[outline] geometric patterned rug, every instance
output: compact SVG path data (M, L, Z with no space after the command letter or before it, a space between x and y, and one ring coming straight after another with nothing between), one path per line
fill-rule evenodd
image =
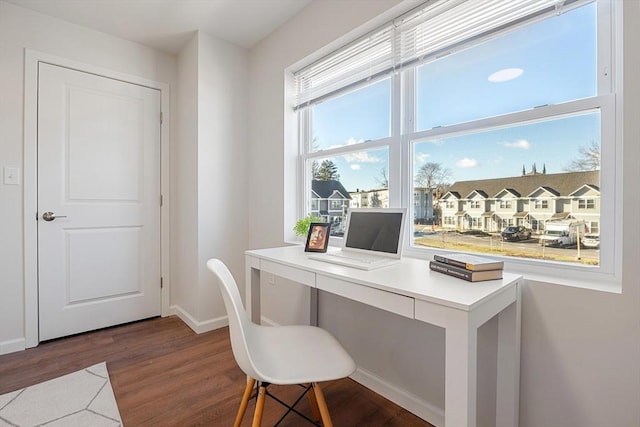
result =
M5 394L0 395L0 427L34 427L38 426L55 427L114 427L123 426L109 378L106 363L103 362L83 370Z

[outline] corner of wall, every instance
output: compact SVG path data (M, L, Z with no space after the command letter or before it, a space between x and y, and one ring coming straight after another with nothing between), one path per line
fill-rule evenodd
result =
M177 305L172 305L170 308L170 314L175 315L179 318L196 333L199 334L207 332L228 326L228 319L226 315L221 317L209 319L202 321L197 320L189 313Z

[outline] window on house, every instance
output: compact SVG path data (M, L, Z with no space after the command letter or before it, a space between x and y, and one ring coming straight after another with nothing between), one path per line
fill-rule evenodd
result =
M550 221L576 220L608 225L613 232L614 212L599 212L600 198L613 198L615 179L601 179L601 172L615 163L615 116L612 76L612 4L610 0L525 0L521 3L494 1L496 12L491 15L469 2L454 3L429 2L295 73L301 151L299 159L306 181L336 178L350 195L348 207L407 206L414 223L409 232L412 251L428 251L433 248L469 251L523 259L547 260L602 267L613 269L613 242L578 258L569 247L560 254L537 245L537 239ZM492 244L502 228L518 223L532 230L532 238L524 250L512 243ZM458 204L448 198L465 198L474 191L486 197L482 218L459 217ZM589 209L588 218L571 209L574 192L588 187L597 195L577 201L579 209ZM318 167L330 160L336 174L318 174ZM485 231L486 239L466 235L466 227ZM471 209L481 208L481 203L472 199L467 206ZM448 238L447 230L456 230L456 238ZM427 226L436 233L418 233ZM308 201L301 199L298 206L308 206Z
M535 209L547 209L548 207L548 200L544 200L536 199L534 201L534 205Z
M595 209L595 200L593 199L579 199L578 202L578 208L581 209Z
M341 201L332 200L331 203L331 209L334 210L338 210L342 208L343 206L343 202Z
M511 207L511 201L509 200L500 200L499 203L499 207L502 209L510 209Z

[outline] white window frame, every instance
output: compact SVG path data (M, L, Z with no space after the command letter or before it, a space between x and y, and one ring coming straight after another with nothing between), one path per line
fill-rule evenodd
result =
M298 185L296 209L297 217L302 216L307 209L310 186L309 173L306 166L311 159L333 157L359 151L385 148L389 149L389 203L391 207L404 206L412 209L409 218L413 213L413 174L411 156L413 143L423 140L452 137L517 124L525 124L599 109L601 116L601 206L609 206L613 208L602 213L598 222L601 239L600 265L595 268L543 260L505 258L507 267L530 278L548 282L608 291L619 291L621 284L621 260L622 210L618 201L622 198L621 174L616 175L616 170L621 170L622 160L616 153L622 153L622 103L615 93L621 90L621 60L622 48L621 43L614 44L614 40L621 40L623 3L610 0L594 0L598 6L598 32L611 35L611 45L598 40L598 94L593 97L468 122L414 132L415 90L415 70L410 68L392 76L391 137L343 147L327 151L309 153L303 142L304 138L298 138L296 165L298 181L304 185ZM424 258L432 255L434 249L412 246L412 234L408 226L404 241L406 255ZM309 133L304 120L300 120L298 129L299 137ZM340 244L339 239L332 239L332 243ZM443 217L443 221L446 225L448 217Z

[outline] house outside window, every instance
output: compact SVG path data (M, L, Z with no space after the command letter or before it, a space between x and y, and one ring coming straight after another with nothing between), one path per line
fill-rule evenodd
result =
M372 197L383 189L388 207L406 206L415 222L407 232L411 237L410 252L440 248L493 254L491 244L455 247L456 238L448 242L437 231L476 228L497 235L505 226L520 224L532 230L534 239L541 237L548 222L572 219L608 225L612 236L614 212L600 212L601 199L613 200L616 180L601 181L600 172L614 174L616 113L613 77L613 3L609 0L579 0L565 4L552 0L531 1L531 15L507 1L498 6L511 11L483 19L471 2L454 3L434 14L431 1L322 59L295 73L298 97L296 101L302 150L299 157L305 179L316 177L313 165L328 159L336 166L335 176L350 194L349 207L373 207ZM612 241L587 260L580 256L555 259L532 244L529 252L503 250L495 255L566 262L613 269ZM462 22L461 15L469 16L468 27L452 29L439 23ZM436 233L418 233L432 217ZM468 214L464 209L482 209L482 218ZM472 193L483 194L484 202L467 198ZM513 21L498 22L501 16L513 16ZM591 216L581 216L580 210L589 210ZM474 32L484 22L483 32ZM299 206L309 206L303 199ZM497 180L503 187L494 188Z

